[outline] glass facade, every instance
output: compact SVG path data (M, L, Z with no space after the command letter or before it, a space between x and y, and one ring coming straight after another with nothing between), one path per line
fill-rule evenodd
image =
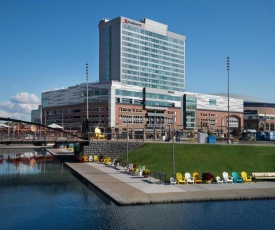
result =
M216 105L216 99L209 99L209 105Z
M193 129L195 128L197 124L196 123L196 117L197 101L196 97L188 96L189 95L184 95L184 125L185 129Z
M174 96L163 94L149 93L144 94L146 95L146 99L151 98L155 99L168 100L177 101L181 101L181 98L178 96Z
M121 59L121 80L122 84L127 84L136 86L153 88L176 91L184 91L185 87L184 74L184 54L185 42L181 40L173 38L145 30L141 28L127 24L122 24Z
M42 105L43 107L47 107L48 105L48 99L44 98L43 100L42 98Z
M106 35L107 33L106 38L106 63L105 68L107 69L105 70L106 76L106 80L105 78L106 82L107 82L111 80L111 27L107 27L106 30Z
M143 98L141 97L143 97L143 93L141 92L126 90L124 90L116 89L116 95L121 96L137 97Z
M175 107L175 104L173 103L161 101L154 101L146 100L145 105L145 106L158 107Z

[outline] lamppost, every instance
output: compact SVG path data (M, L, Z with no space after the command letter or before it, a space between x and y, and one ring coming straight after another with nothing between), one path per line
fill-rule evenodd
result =
M126 163L127 161L127 167L128 165L128 153L129 149L128 136L129 135L128 132L128 117L127 120L127 131L126 135L127 141L127 158Z
M87 98L87 104L86 117L88 121L88 63L86 63L86 73L87 87L87 96L86 94ZM88 131L88 127L86 127L87 129Z
M198 120L197 123L197 130L199 133L199 118L196 120Z
M88 127L89 123L88 118L88 63L86 63L86 82L87 80L86 89L86 116L85 127L84 125L85 129L84 132L85 132L87 136L87 140L89 139L88 136Z
M175 130L174 121L175 123L175 119L173 116L173 129L172 144L172 168L173 170L172 171L173 175L171 176L175 177L175 163L174 148L174 144Z
M128 134L129 136L128 131L128 129L129 117L125 116L127 117L123 116L124 117L120 117L119 120L120 120L119 124L121 124L121 120L124 127L125 122L126 120L126 163L128 166L128 155L129 149ZM125 128L123 128L121 134L121 138L124 139L124 135L125 131L124 133ZM117 139L118 141L118 136Z
M230 144L230 126L229 121L230 123L229 111L229 107L230 109L229 104L229 80L230 64L230 58L228 55L227 59L227 63L228 79L228 109L227 124L227 135L228 139L227 143Z
M63 111L62 110L62 114L61 123L62 129L64 129L64 125L63 120L64 119L63 115ZM62 136L62 131L61 133L61 138Z
M223 135L223 130L224 124L223 120L224 118L224 114L221 119L221 135Z

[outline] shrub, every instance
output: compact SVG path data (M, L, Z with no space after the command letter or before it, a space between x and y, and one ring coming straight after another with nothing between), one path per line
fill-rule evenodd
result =
M143 177L145 175L150 175L151 173L152 172L148 169L144 169L142 173Z
M203 173L202 175L202 179L205 181L210 181L214 180L214 175L212 173L206 172L208 173Z

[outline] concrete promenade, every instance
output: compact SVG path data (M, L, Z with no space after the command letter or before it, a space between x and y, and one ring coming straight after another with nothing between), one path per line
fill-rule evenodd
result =
M73 154L63 149L48 149L48 151L69 167L74 173L82 179L82 181L95 187L109 198L116 204L121 205L142 204L176 202L208 201L231 200L254 199L275 199L275 181L270 181L235 184L203 184L173 185L162 183L154 178L146 178L129 174L122 168L116 168L99 163L94 162L84 163L75 162L72 160L68 160L70 155L73 160Z

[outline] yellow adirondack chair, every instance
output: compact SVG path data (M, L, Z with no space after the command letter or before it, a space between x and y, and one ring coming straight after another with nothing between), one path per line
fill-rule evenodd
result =
M94 155L94 162L98 162L99 160L99 159L98 155Z
M179 184L186 184L186 180L182 175L182 173L178 172L176 175L176 183Z
M198 183L202 183L202 179L203 178L199 177L199 173L198 172L194 172L193 175L194 180L194 184Z
M242 173L241 171L241 175L242 177L244 182L250 182L251 184L252 180L252 176L247 176L247 174L244 170Z

